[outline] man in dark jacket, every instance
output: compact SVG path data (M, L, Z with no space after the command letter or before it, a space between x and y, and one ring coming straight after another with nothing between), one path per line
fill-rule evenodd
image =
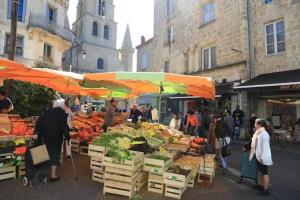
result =
M64 100L56 100L54 103L53 108L45 112L38 120L35 128L38 135L38 141L43 142L46 146L49 154L50 160L51 170L50 177L50 181L55 181L59 180L57 173L57 166L60 165L60 157L62 144L64 139L68 141L70 140L70 136L67 121L67 115L64 109Z
M222 154L222 147L226 146L226 138L230 136L229 131L229 129L227 125L224 121L220 116L216 116L216 124L215 133L217 140L219 144L219 156L223 169L223 173L224 175L228 168L228 157L223 157Z

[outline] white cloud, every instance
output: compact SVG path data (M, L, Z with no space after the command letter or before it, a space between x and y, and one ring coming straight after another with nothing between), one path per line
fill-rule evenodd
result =
M117 46L119 49L121 47L126 27L129 23L131 32L132 40L134 47L140 44L140 38L142 34L148 39L153 36L153 28L154 0L114 0L115 10L115 21L118 23ZM68 14L71 25L76 19L76 12L77 0L70 0L70 5ZM136 52L133 59L134 61L134 70L136 66Z

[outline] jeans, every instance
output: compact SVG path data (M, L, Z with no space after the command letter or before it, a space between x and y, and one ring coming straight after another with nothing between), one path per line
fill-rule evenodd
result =
M240 127L234 127L233 139L239 140L240 134Z
M228 167L228 157L222 157L222 147L225 146L224 139L219 139L219 157L221 164L223 168L223 169L227 169Z

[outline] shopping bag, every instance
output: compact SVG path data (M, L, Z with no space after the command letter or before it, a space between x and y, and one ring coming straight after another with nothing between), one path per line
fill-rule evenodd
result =
M50 160L50 159L46 145L40 145L42 146L38 146L30 149L31 156L33 161L33 164L36 165L47 161Z
M224 137L223 143L223 147L221 148L221 152L223 159L225 157L229 157L231 154L230 146L228 144L225 138Z

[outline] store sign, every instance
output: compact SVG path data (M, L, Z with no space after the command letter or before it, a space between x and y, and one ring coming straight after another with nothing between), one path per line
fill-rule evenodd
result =
M300 90L300 84L297 84L293 85L288 85L280 86L280 90L283 91L298 90Z

